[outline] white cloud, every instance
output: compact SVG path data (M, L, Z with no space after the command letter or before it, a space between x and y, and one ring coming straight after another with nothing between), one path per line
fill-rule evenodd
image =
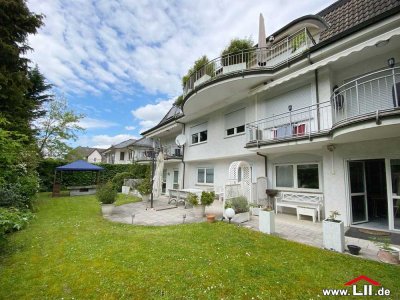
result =
M80 121L79 124L79 125L85 129L93 129L104 128L108 128L119 125L117 124L109 121L97 119L89 118L90 117L86 117Z
M139 125L141 126L140 131L144 131L158 124L172 106L174 99L168 100L162 100L154 104L148 104L131 111L134 117L139 120Z
M125 130L131 131L136 129L136 127L134 126L125 126Z
M170 96L181 93L180 78L198 57L206 53L210 59L217 56L224 47L232 38L250 36L257 37L259 12L264 13L267 35L302 15L315 13L335 0L293 1L288 0L266 1L223 0L181 1L174 2L166 0L98 0L94 1L78 0L73 1L51 0L29 0L28 5L33 11L45 14L45 25L38 34L30 37L30 44L36 50L28 55L38 65L49 80L67 93L100 95L105 92L115 94L124 93L132 96L138 86L151 93L161 92Z

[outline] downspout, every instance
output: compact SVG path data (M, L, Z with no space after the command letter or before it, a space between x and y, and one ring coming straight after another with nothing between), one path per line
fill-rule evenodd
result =
M318 69L315 69L314 74L315 72L315 83L316 89L315 87L316 95L317 113L317 130L319 133L320 129L320 114L319 103L320 105L319 96L319 90L318 73Z
M184 159L185 153L185 145L183 145L182 148L182 156L181 160L183 164L183 168L182 181L182 188L185 188L185 166L186 168ZM183 126L183 133L181 134L185 134L185 123L184 123L177 121L176 122L176 123L184 125Z
M256 154L262 157L264 157L265 171L265 177L269 177L267 175L267 156L259 153L260 152L256 152Z

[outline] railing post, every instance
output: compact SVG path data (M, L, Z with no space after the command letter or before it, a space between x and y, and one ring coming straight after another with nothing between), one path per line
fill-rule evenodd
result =
M308 107L309 123L309 129L308 131L309 135L309 139L311 139L311 106Z
M359 115L360 113L360 109L359 96L358 83L357 79L355 82L356 86L356 97L358 112Z
M394 95L395 99L394 103L394 107L397 108L398 106L398 102L399 102L397 90L395 74L395 69L393 66L392 71L393 81Z
M244 61L244 50L242 50L242 56L241 63L245 62Z

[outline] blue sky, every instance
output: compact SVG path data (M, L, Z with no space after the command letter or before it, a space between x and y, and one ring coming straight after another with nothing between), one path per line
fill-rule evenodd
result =
M332 0L295 1L285 0L264 1L244 0L184 0L180 1L146 0L64 0L28 0L28 5L33 12L45 14L45 25L40 29L38 34L30 37L30 44L34 50L28 57L37 64L48 80L56 86L56 91L64 96L75 111L86 116L80 124L87 129L73 145L106 147L130 138L140 138L140 132L157 124L171 106L175 98L181 94L181 78L197 58L205 54L211 59L216 57L232 38L252 37L256 41L258 34L258 18L260 13L264 14L267 36L297 17L308 14L316 13L335 1Z

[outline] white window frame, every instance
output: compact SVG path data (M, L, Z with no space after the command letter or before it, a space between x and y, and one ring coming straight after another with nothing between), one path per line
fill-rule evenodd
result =
M202 122L204 123L200 123L191 127L190 136L190 145L196 145L200 144L207 143L208 139L208 122ZM206 124L206 129L201 131L195 132L197 133L192 133L192 128L203 125L204 124ZM207 139L204 141L200 141L200 134L204 132L206 132L207 136ZM196 135L197 135L197 142L193 142L193 136Z
M274 164L273 173L273 183L275 188L278 189L288 191L295 191L302 192L300 191L309 192L322 192L323 190L322 185L323 181L321 175L322 175L321 168L321 162L303 162L299 163L290 163ZM318 165L318 183L319 187L318 189L304 188L300 188L298 187L297 166L299 166L300 165ZM293 166L293 187L281 187L277 186L276 182L277 176L276 167L278 166Z
M246 120L245 118L243 123L244 124L242 124L238 126L227 128L226 124L225 122L224 131L224 137L227 138L233 137L241 135L244 135L246 131ZM244 117L246 118L246 107L242 107L244 108L241 108L231 112L224 115L224 120L226 120L227 116L230 114L232 114L241 110L245 111L244 112ZM231 129L235 130L234 131L234 132L235 133L228 135L227 131ZM237 133L239 127L243 127L243 131L238 133L238 131Z
M215 179L215 171L214 167L198 167L196 170L196 184L199 185L214 185ZM209 171L210 169L213 170L213 181L212 183L208 182L207 184L206 180L207 176L206 177L207 172L207 168ZM199 182L199 173L198 173L201 168L204 172L204 182Z

